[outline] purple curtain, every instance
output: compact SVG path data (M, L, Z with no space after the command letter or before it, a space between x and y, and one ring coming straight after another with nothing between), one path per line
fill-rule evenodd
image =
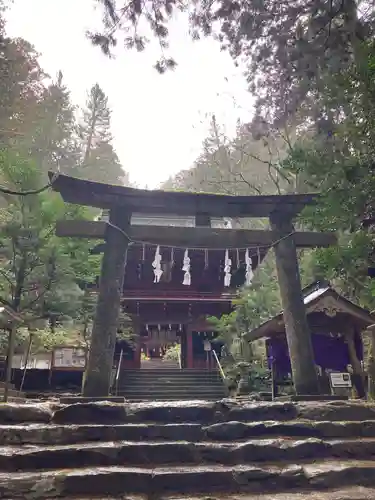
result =
M338 371L346 371L346 367L350 362L348 347L343 337L312 333L312 341L315 360L315 364L321 366L322 370L327 369ZM291 368L286 338L286 336L267 339L266 344L268 363L270 369L273 361L276 371L280 375L286 375L291 372ZM355 334L355 344L358 358L361 362L363 359L363 346L360 334Z

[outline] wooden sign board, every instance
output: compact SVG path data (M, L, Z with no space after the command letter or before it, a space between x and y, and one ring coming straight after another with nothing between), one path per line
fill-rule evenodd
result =
M85 350L83 348L69 347L63 347L61 348L55 348L53 355L53 369L56 370L79 369L84 369L86 362Z
M328 375L330 376L330 381L332 389L341 388L352 388L352 383L350 374L345 372L343 373L338 373L332 372Z

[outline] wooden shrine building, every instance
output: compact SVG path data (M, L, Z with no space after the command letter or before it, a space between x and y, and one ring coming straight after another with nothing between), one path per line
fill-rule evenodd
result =
M363 351L362 332L375 322L375 318L367 310L363 309L336 292L328 282L316 282L303 290L303 298L309 327L311 332L314 355L314 362L321 381L322 391L326 393L330 392L328 373L333 372L350 372L358 395L364 398L365 392L363 361ZM287 343L283 314L280 313L262 324L257 328L243 336L250 342L265 338L268 365L272 372L274 383L274 394L277 394L277 382L291 377L291 366Z
M140 337L149 338L150 326L156 337L162 332L179 331L181 325L185 337L182 356L185 367L194 365L194 332L207 331L208 327L204 321L207 315L219 315L230 310L233 288L242 281L250 283L253 272L269 248L274 249L289 346L292 354L294 382L298 394L318 394L319 387L313 359L313 351L302 298L296 248L329 246L337 241L333 233L295 232L292 221L305 206L315 202L317 195L249 196L234 196L179 192L151 191L103 184L60 175L53 182L53 189L59 192L66 202L95 207L109 212L109 220L89 221L60 221L57 225L58 236L80 237L105 240L97 307L83 395L90 397L107 396L109 392L119 313L122 301L127 312L137 318ZM271 230L250 230L215 227L215 219L269 218ZM179 227L161 223L162 219L170 217L194 221ZM160 217L157 226L138 221L142 216L148 218Z
M138 334L131 348L125 341L117 342L115 350L117 359L122 349L123 353L121 366L125 369L156 366L155 360L161 358L167 347L176 343L181 345L180 368L199 369L217 369L212 357L205 350L207 340L220 358L222 344L212 341L216 335L211 324L207 318L211 316L219 317L232 311L232 301L236 296L237 289L251 279L257 267L265 255L268 248L232 249L218 249L182 248L135 243L128 248L121 304L124 312L132 318L133 328ZM152 232L154 226L173 228L177 230L195 227L195 218L186 216L147 216L140 214L132 214L131 226L149 226ZM232 221L214 217L211 221L211 228L225 230L230 234ZM156 276L155 258L160 254L160 279ZM226 283L226 260L230 259L230 283ZM189 259L189 269L183 267L185 259ZM104 251L104 245L98 245L95 251ZM250 262L250 268L247 275L246 262ZM106 221L109 217L105 215L100 219Z

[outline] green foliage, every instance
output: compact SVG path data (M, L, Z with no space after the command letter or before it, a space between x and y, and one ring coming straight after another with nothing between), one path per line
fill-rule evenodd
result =
M146 4L135 2L129 4L120 0L100 0L103 10L104 30L100 33L91 33L90 37L95 44L100 46L106 54L110 54L111 48L116 44L119 33L124 34L125 47L142 51L149 41L146 33L148 26L160 43L161 57L155 67L162 72L170 67L174 68L176 63L167 53L169 37L168 27L176 12L189 10L190 31L194 40L204 36L215 36L223 50L227 50L236 61L244 63L247 69L246 74L250 90L257 99L257 117L275 122L283 121L288 117L298 118L301 107L315 119L324 116L320 107L320 97L325 85L325 76L338 74L351 66L353 60L359 65L358 53L361 42L373 40L374 2L360 2L353 0L312 1L298 0L283 3L278 0L240 0L236 2L207 2L203 1L183 2L172 0L161 1L151 0Z
M90 218L90 214L84 209L75 210L63 203L59 195L49 192L43 192L37 195L9 197L6 209L6 221L0 229L0 237L2 253L1 279L0 284L3 300L15 310L27 315L45 317L50 319L74 315L82 293L79 287L79 280L93 281L98 271L99 258L90 254L90 245L84 240L61 240L54 235L56 221L65 218ZM29 190L40 184L41 171L31 161L27 161L16 155L11 155L9 151L2 151L0 157L0 175L8 184L20 190Z
M166 349L165 355L164 353L163 359L169 360L178 361L180 360L181 352L181 345L179 344L175 344L170 346Z
M129 184L129 180L122 168L116 153L111 143L112 138L110 129L111 119L111 112L108 106L108 98L98 84L94 84L89 92L86 107L83 111L83 116L82 121L79 126L79 133L83 150L82 161L78 171L79 176L89 180L112 184Z

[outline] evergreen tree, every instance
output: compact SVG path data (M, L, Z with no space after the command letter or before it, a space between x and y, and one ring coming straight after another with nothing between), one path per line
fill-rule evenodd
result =
M22 39L10 39L0 32L0 139L1 147L8 147L20 149L29 154L33 142L32 134L35 129L38 106L44 92L43 79L45 75L39 65L34 48L26 41Z
M43 98L39 104L37 114L37 125L34 131L34 136L32 156L38 163L46 174L50 170L56 171L59 167L61 171L73 174L76 166L80 160L80 152L75 131L76 131L74 108L70 100L70 96L69 92L63 83L63 76L61 70L57 75L56 81L53 81L44 91Z
M123 184L123 179L125 173L121 166L117 155L111 143L112 139L111 130L111 112L108 106L108 98L98 84L94 84L89 93L86 107L83 111L83 119L79 129L80 133L82 152L83 157L79 172L81 177L90 180L112 184Z

